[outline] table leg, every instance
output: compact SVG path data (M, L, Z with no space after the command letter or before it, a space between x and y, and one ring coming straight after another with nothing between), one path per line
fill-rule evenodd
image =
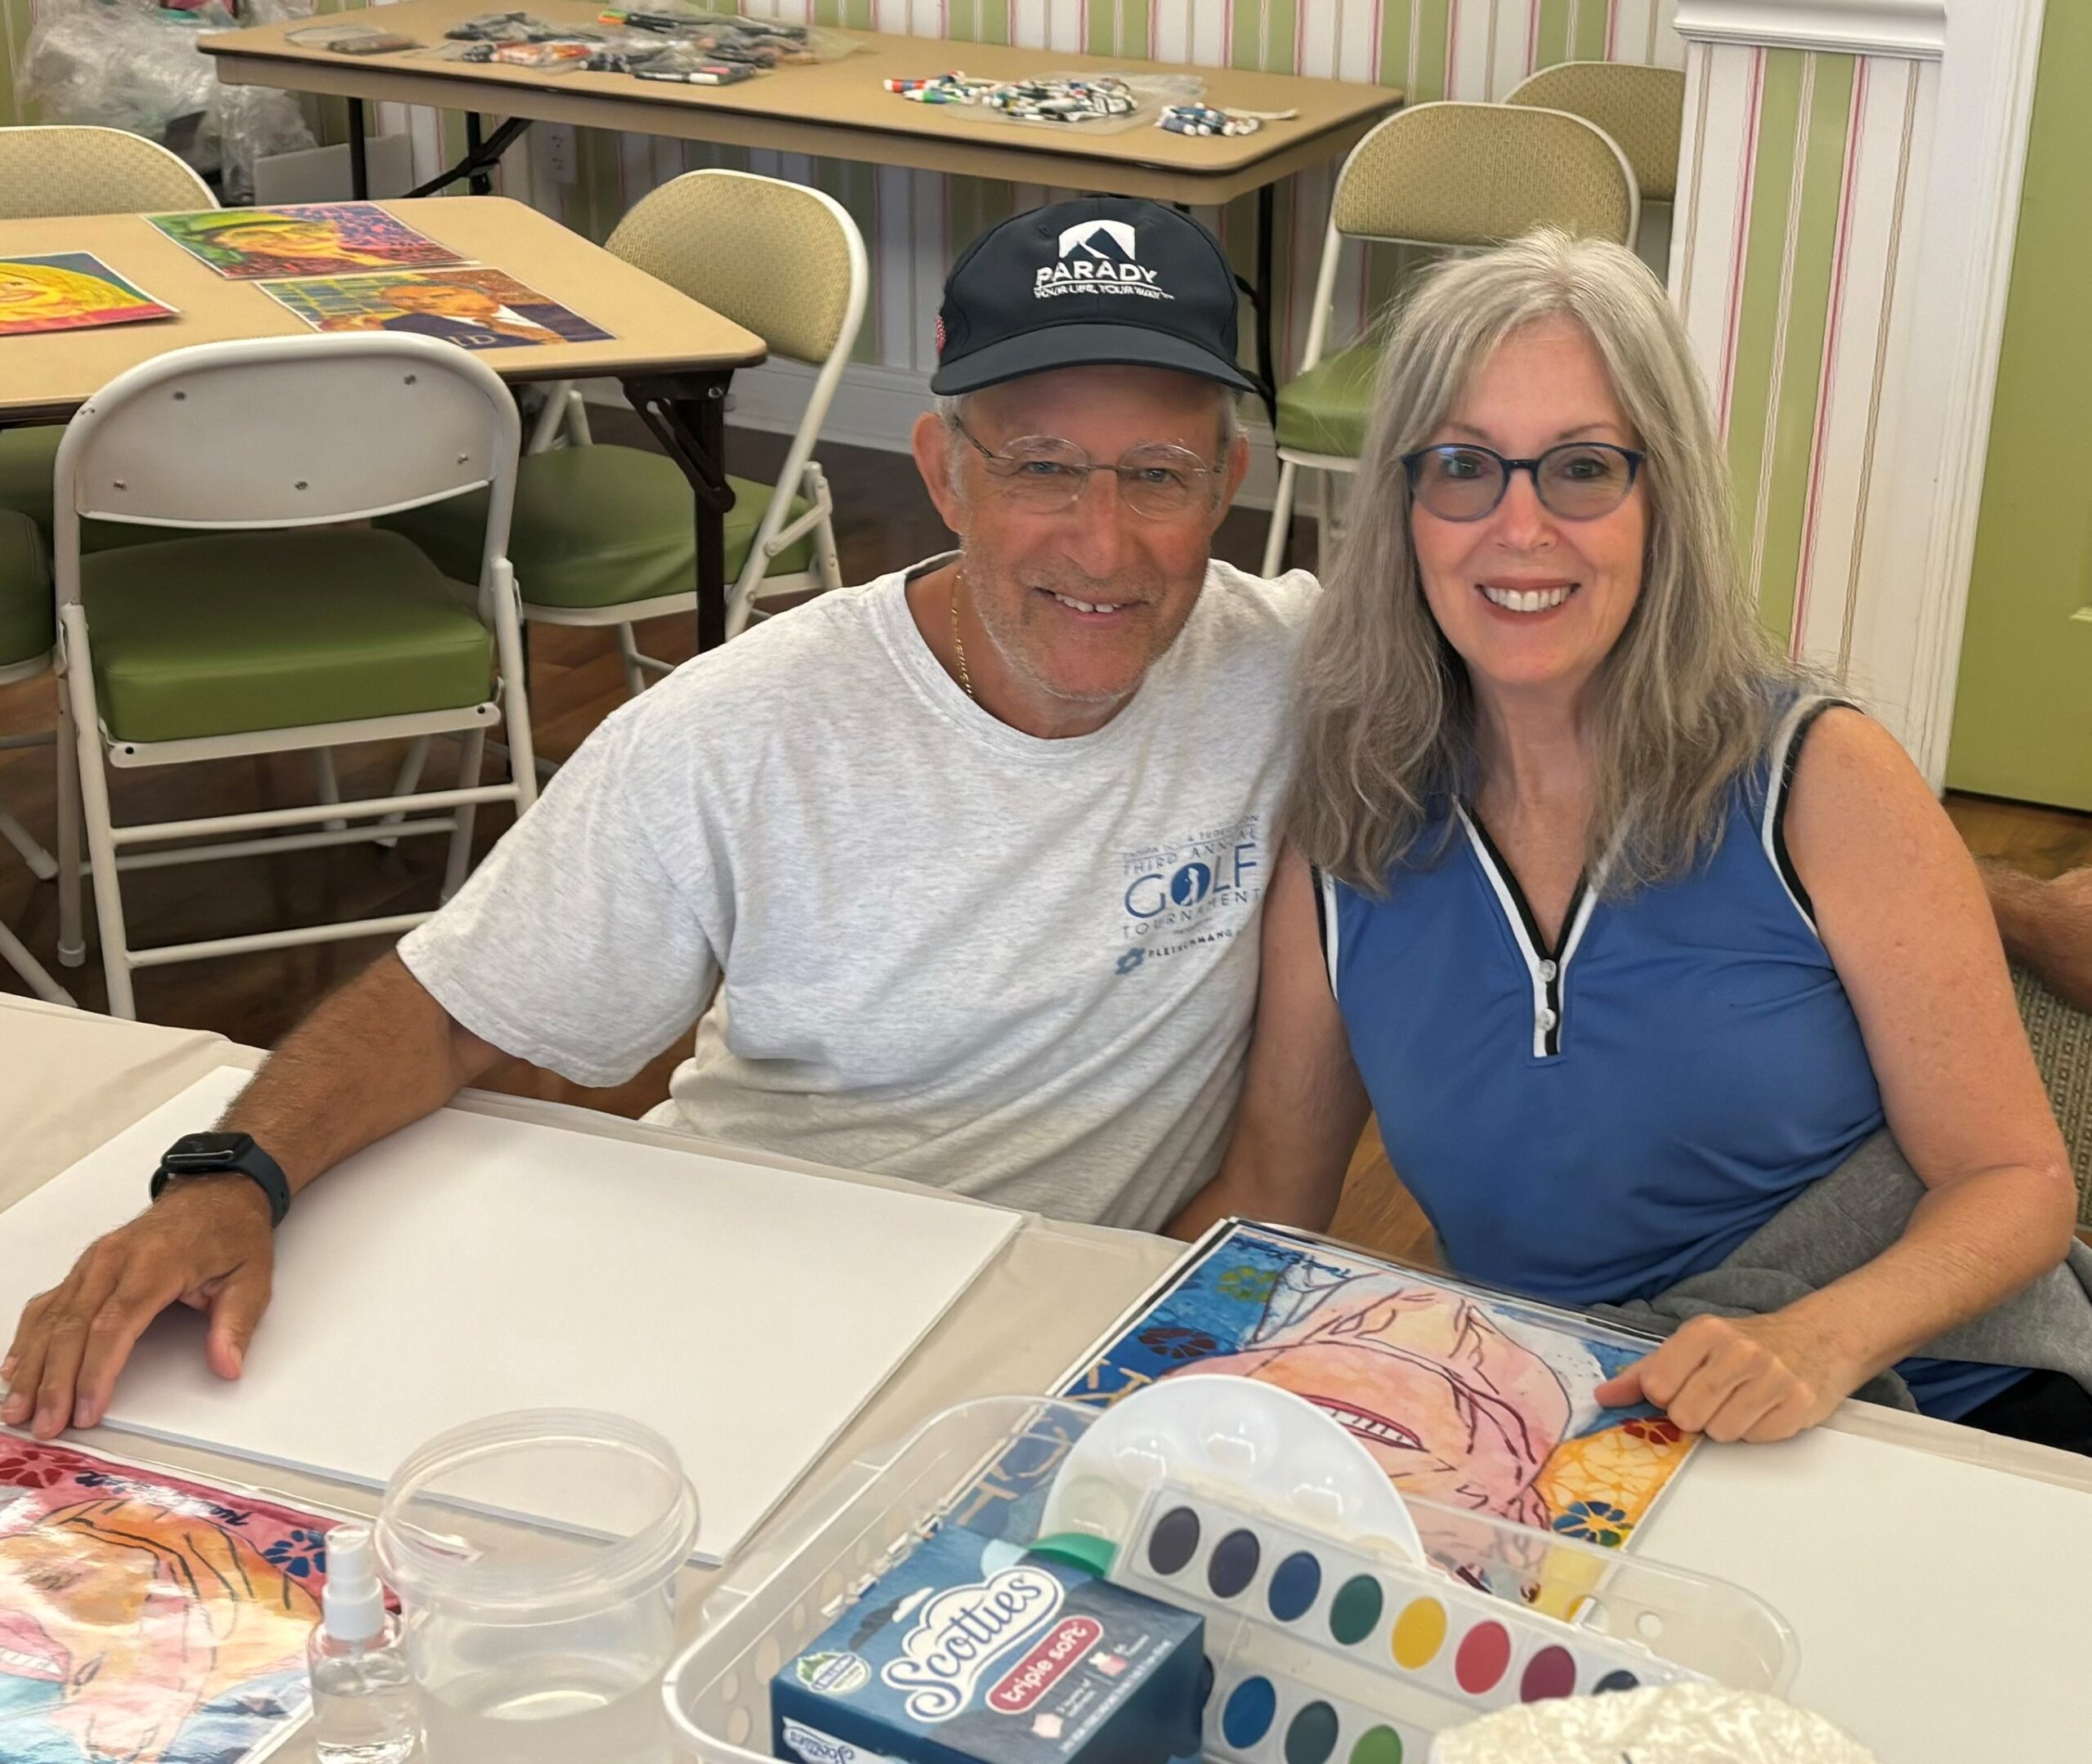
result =
M346 100L346 123L351 164L352 197L357 201L367 200L369 194L365 143L364 107L360 99L352 97Z
M474 195L491 194L490 174L510 145L528 131L534 119L522 117L512 118L500 124L491 135L482 137L481 118L476 113L467 113L467 153L462 160L407 193L410 199L432 195L459 180L470 180L468 188Z
M476 195L490 194L492 190L491 179L481 160L484 149L481 115L475 110L466 113L465 123L467 154L463 163L472 168L468 173L470 194Z
M1276 375L1272 335L1272 320L1275 301L1275 227L1276 183L1266 183L1258 191L1256 233L1256 284L1251 293L1255 333L1255 376L1260 382L1260 393L1274 431L1276 425Z
M697 647L700 651L720 645L726 639L726 592L724 554L724 516L734 501L725 471L724 413L731 370L626 380L624 386L630 403L691 483L695 503L696 597Z

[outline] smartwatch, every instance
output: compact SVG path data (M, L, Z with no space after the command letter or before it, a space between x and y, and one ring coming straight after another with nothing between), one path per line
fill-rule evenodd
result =
M150 1198L156 1200L170 1181L234 1172L244 1174L261 1189L270 1203L271 1229L280 1224L290 1208L291 1195L288 1181L278 1163L244 1132L209 1132L189 1134L177 1140L166 1150L150 1183Z

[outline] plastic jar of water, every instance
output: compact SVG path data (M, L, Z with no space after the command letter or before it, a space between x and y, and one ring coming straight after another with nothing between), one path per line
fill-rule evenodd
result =
M613 1413L545 1409L497 1415L451 1430L418 1449L395 1473L375 1527L379 1561L404 1609L408 1659L422 1699L429 1764L653 1764L670 1756L659 1685L675 1641L675 1577L695 1543L697 1501L670 1443L654 1431Z

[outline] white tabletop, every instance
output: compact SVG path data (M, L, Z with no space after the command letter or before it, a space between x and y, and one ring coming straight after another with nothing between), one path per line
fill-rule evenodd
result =
M1803 1665L1792 1696L1848 1727L1887 1764L1964 1764L1995 1755L2023 1764L2081 1764L2092 1753L2092 1695L2084 1690L2087 1588L2092 1588L2092 1462L1871 1405L1848 1403L1819 1434L1780 1446L1703 1447L1645 1530L1639 1546L1650 1556L1741 1583L1778 1608L1797 1630ZM1042 1391L1175 1260L1182 1247L1164 1239L1027 1217L1011 1245L879 1394L751 1547L786 1531L831 1471L951 1405L980 1395ZM0 999L0 1208L20 1198L220 1064L258 1064L262 1055L210 1034L125 1022L12 998ZM370 1511L368 1493L124 1436L88 1432L83 1445L340 1508ZM586 1110L469 1092L456 1106L597 1133L714 1151L723 1148ZM686 1628L712 1576L691 1572L682 1605ZM744 1161L786 1163L735 1150Z

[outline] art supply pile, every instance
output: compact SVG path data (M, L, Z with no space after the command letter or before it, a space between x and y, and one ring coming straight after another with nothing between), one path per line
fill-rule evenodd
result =
M1263 118L1256 114L1223 110L1200 103L1167 106L1156 123L1158 127L1169 132L1194 136L1243 136L1256 132L1262 127Z
M606 9L592 26L557 24L522 11L478 15L449 29L440 56L471 63L528 66L549 71L629 74L641 78L710 85L733 83L776 69L835 59L856 47L852 39L802 25L684 9L670 5L651 10Z
M1010 82L969 78L960 70L920 79L896 78L885 81L886 90L920 104L973 105L1017 120L1071 124L1132 115L1140 105L1140 97L1125 80L1112 76L1043 78L1027 81Z

